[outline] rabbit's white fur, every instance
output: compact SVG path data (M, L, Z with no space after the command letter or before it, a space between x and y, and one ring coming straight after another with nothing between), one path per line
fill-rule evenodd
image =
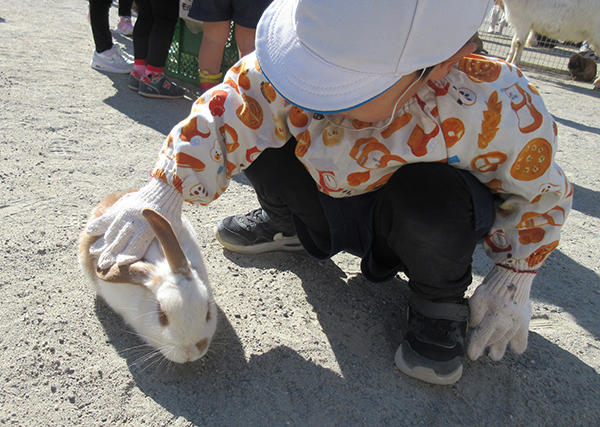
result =
M564 41L579 42L587 40L596 53L600 52L600 9L598 0L504 0L506 19L514 28L515 32L507 60L517 66L521 58L522 52L530 30L551 38ZM600 90L600 78L594 81L595 90Z
M205 355L216 330L217 318L217 311L200 248L197 243L196 236L191 223L182 216L182 225L173 230L177 238L191 268L186 274L174 273L158 240L154 239L142 260L135 264L150 272L140 283L135 284L129 279L103 280L97 272L97 257L90 254L90 247L99 238L87 234L84 229L80 237L78 258L86 277L111 308L121 315L143 340L161 352L163 356L174 362L181 363L196 360ZM98 217L125 193L110 195L92 211L91 219ZM159 314L161 310L166 313L166 317Z

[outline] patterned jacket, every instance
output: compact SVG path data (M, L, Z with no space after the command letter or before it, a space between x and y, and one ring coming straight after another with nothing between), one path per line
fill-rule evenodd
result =
M394 172L405 164L420 162L444 162L468 171L504 200L497 212L496 220L483 245L488 256L496 263L515 271L534 272L558 245L560 230L570 209L573 189L562 170L554 161L557 145L557 127L533 84L515 67L503 61L474 55L463 58L445 79L427 84L397 112L391 124L385 130L364 129L372 124L343 118L335 125L321 115L303 110L290 104L277 93L261 72L256 57L252 54L239 61L226 75L224 83L205 93L194 103L190 115L172 129L162 148L152 175L176 187L189 203L208 204L225 191L232 175L244 171L266 148L283 146L292 135L298 140L296 154L323 192L333 197L346 197L373 191L383 186Z

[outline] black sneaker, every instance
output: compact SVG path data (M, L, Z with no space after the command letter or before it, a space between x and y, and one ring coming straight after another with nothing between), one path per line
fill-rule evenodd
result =
M132 90L137 92L139 89L141 76L139 72L136 70L132 70L130 73L128 83L128 87Z
M398 368L404 373L415 378L434 384L449 385L459 381L463 370L462 362L465 352L464 346L469 314L469 309L466 299L461 303L435 303L421 299L413 295L408 308L408 326L402 342L395 355L395 361Z
M141 77L139 81L139 94L146 97L153 98L161 98L165 99L182 98L184 95L184 89L167 79L163 74L159 75L151 74L150 75Z
M228 217L218 222L215 228L215 236L220 243L226 248L234 252L249 253L258 253L281 250L284 251L298 251L303 249L297 236L288 234L275 229L269 223L269 218L261 207L245 214Z

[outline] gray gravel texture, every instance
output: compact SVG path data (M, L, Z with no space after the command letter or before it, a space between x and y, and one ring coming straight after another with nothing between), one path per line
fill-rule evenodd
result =
M502 361L465 361L464 378L451 387L428 385L400 374L392 360L404 329L407 292L405 278L400 276L382 285L369 284L359 273L359 260L345 253L321 263L302 253L275 253L250 256L227 252L215 240L211 231L218 218L256 208L256 199L244 176L235 178L228 192L209 207L184 208L199 235L219 309L219 327L208 357L192 364L178 365L145 361L142 343L85 282L76 259L76 240L93 206L108 193L145 184L161 144L171 127L186 116L198 91L189 85L184 100L148 100L127 89L127 76L102 74L89 67L93 45L84 0L25 0L0 3L0 340L0 425L37 426L417 426L598 426L600 421L600 154L600 92L591 91L591 85L570 81L566 76L525 70L543 95L558 124L561 148L556 157L575 187L575 206L564 228L562 241L536 279L532 293L534 308L529 347L523 355L508 353ZM479 249L474 260L475 284L479 283L492 265ZM132 52L131 39L115 34L115 39ZM111 8L111 26L116 28L117 8Z

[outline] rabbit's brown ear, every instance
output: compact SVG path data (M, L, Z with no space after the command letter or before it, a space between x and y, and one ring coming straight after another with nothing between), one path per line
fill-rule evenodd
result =
M169 265L173 273L187 275L191 274L189 265L186 257L176 236L170 223L160 214L150 209L144 209L142 213L149 223L162 247Z
M148 282L149 278L153 275L154 270L151 264L142 261L138 261L132 264L119 266L116 264L105 270L97 269L96 273L99 278L104 281L114 283L127 283L141 286Z

